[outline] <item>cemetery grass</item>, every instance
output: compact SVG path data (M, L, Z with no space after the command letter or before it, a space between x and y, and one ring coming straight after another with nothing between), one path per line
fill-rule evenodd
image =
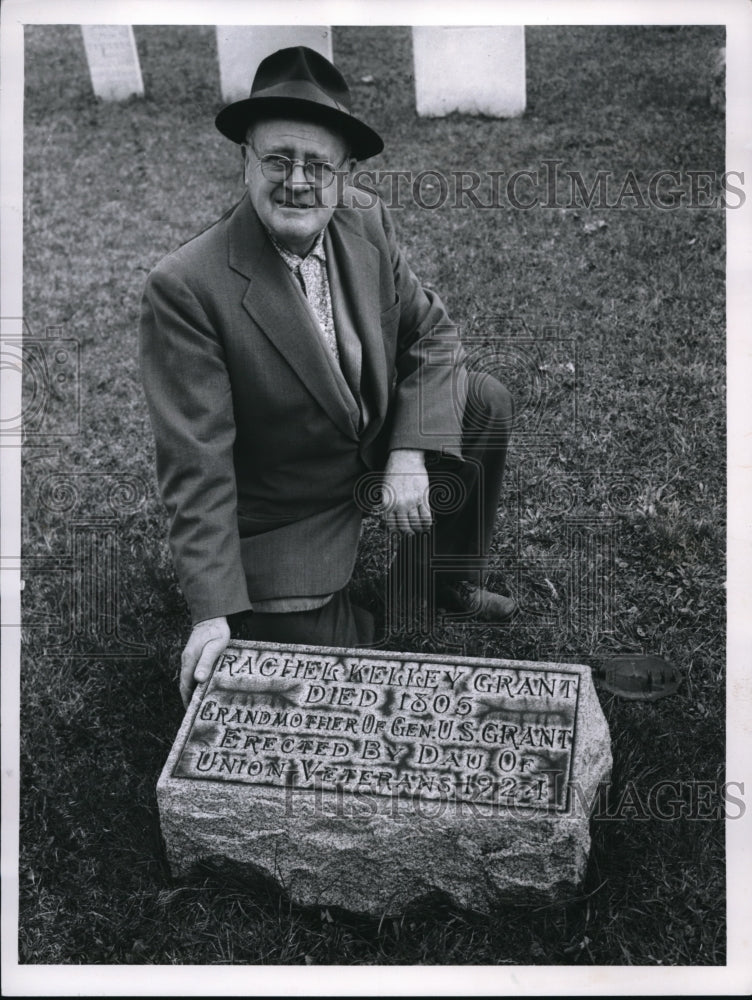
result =
M650 703L625 701L600 691L613 742L612 818L594 819L592 855L581 895L559 905L501 906L492 919L456 910L442 899L419 902L399 918L367 919L330 911L298 909L272 890L204 867L189 880L171 881L161 848L154 786L182 717L175 676L189 622L167 551L165 517L154 488L154 453L137 367L138 306L145 276L160 256L210 223L240 196L239 153L216 135L211 121L221 102L211 29L136 27L147 99L106 106L91 98L79 31L72 27L27 28L24 225L27 336L73 338L80 350L77 400L48 385L49 414L81 406L78 433L30 437L25 451L23 543L25 556L19 950L24 963L713 965L725 962L724 831L717 788L724 779L725 380L723 212L643 208L626 198L621 208L423 209L408 196L394 216L410 261L424 282L438 288L469 343L506 345L499 371L518 399L520 415L495 542L493 581L515 593L523 607L518 622L504 627L441 624L430 637L402 635L401 648L592 664L622 651L659 653L682 669L683 682L676 696ZM642 186L657 169L723 171L723 117L709 105L703 67L723 38L719 29L534 28L528 32L529 111L518 121L416 120L412 110L409 30L401 28L335 29L335 55L354 86L357 107L388 139L381 170L535 170L548 157L592 180L601 168L621 179L632 169ZM119 655L60 654L61 625L72 614L54 560L69 551L71 520L108 517L111 489L133 476L138 488L117 510ZM355 580L356 596L378 613L385 539L378 523L367 522ZM565 526L577 518L592 525L600 542L582 557L580 591L574 594ZM646 812L650 789L661 781L676 782L683 805L672 820ZM74 514L41 498L44 478L62 472L79 493ZM590 607L586 582L602 574L606 611Z

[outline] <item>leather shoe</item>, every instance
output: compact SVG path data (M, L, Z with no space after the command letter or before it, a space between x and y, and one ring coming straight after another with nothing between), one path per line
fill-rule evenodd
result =
M437 592L436 603L447 611L466 613L481 621L498 622L507 620L512 617L517 610L517 604L513 598L497 594L466 581L458 581L442 585Z

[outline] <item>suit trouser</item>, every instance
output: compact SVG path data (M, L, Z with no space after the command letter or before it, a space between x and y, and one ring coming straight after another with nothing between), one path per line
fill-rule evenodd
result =
M426 464L429 478L429 494L434 522L431 532L403 538L390 573L393 587L407 592L407 606L432 595L442 583L465 579L480 585L487 570L489 549L497 515L508 442L514 417L514 406L509 392L491 375L470 372L468 382L468 395L462 422L462 460L429 454ZM365 646L373 641L373 617L352 604L346 590L337 592L325 606L310 611L282 613L254 613L242 621L242 638L285 643L338 646Z
M464 461L444 456L428 457L429 493L434 522L433 530L426 536L407 536L400 549L416 548L415 561L431 591L443 583L467 579L481 586L488 568L488 555L497 518L508 444L514 417L513 401L507 389L491 375L470 372L468 382L468 396L463 415L461 448Z

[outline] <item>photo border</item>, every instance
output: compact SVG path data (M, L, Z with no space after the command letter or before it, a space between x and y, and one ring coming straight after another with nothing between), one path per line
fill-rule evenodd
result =
M250 983L247 967L189 966L36 966L17 963L18 896L20 577L20 447L5 439L0 443L2 459L2 754L2 984L4 995L223 995L334 995L374 993L420 995L544 993L549 995L742 993L752 988L750 954L743 951L752 923L752 861L750 855L752 810L742 819L727 823L728 964L724 967L629 968L628 978L620 967L379 967L377 979L370 968L254 966ZM420 3L331 2L266 4L228 0L210 5L194 2L81 0L60 5L56 0L6 0L0 11L0 90L3 142L0 174L2 217L0 316L22 316L23 130L23 25L49 23L205 24L210 13L212 24L319 22L329 24L725 24L727 29L727 169L739 170L752 180L752 142L749 125L749 96L752 92L752 8L742 0L707 2L553 3L538 0L522 3ZM750 788L752 679L748 667L752 636L752 531L752 419L749 402L752 368L748 317L752 315L752 198L740 210L727 213L728 531L727 773ZM20 381L3 372L2 403L5 413L20 412Z

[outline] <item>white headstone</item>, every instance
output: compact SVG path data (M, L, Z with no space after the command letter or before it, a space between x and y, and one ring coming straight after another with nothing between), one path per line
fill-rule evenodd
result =
M138 54L132 26L127 25L82 25L83 40L93 88L96 96L109 101L123 100L133 95L144 96L144 90Z
M452 112L497 117L514 117L524 113L526 102L525 53L524 28L520 26L465 27L413 27L413 50L417 113L421 116L442 117Z
M252 82L259 64L264 58L279 49L299 45L304 45L319 52L331 61L332 54L331 27L325 26L217 26L216 31L220 77L221 95L226 102L248 98Z

